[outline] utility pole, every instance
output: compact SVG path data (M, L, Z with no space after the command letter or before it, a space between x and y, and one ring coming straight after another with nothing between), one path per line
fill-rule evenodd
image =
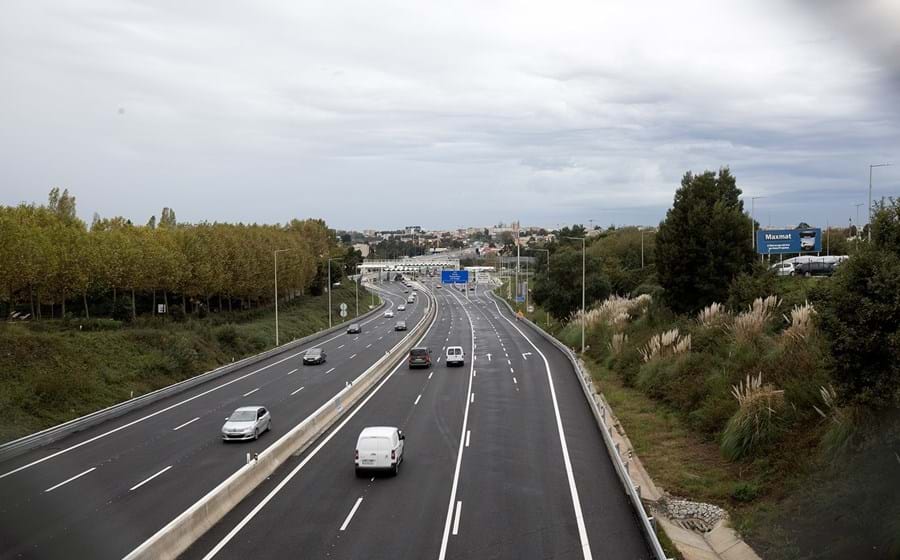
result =
M755 230L756 226L755 222L754 213L755 200L765 198L765 196L757 196L755 197L751 197L751 215L750 213L751 221L751 236L752 248L756 251Z
M872 208L872 172L873 168L878 167L884 167L891 166L891 163L882 163L878 164L869 164L869 181L868 200L869 216L868 241L871 242L873 213Z

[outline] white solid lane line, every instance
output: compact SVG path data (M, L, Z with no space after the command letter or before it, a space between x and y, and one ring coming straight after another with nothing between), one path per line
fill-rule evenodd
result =
M292 370L287 373L287 375L290 375L298 371L299 370L295 368L295 369Z
M89 469L68 479L45 490L44 491L45 493L50 492L60 487L81 477L97 469L93 467Z
M528 336L508 318L504 315L504 320L517 331L542 358L545 366L561 447L565 469L569 485L570 493L579 534L583 556L584 560L592 560L592 555L577 487L569 454L562 421L549 362L547 358ZM494 304L500 313L500 308L496 298Z
M379 391L393 376L405 362L401 360L355 409L351 410L346 418L335 428L289 473L224 537L204 556L203 560L209 560L216 556L275 496L304 468L306 464L316 456L353 418ZM419 340L425 340L436 322L435 320L428 328Z
M244 397L246 397L258 391L259 389L260 388L256 388L242 395Z
M363 500L363 497L360 497L356 502L350 511L348 515L341 526L339 530L343 531L346 529L355 513Z
M326 374L330 373L336 369L337 368L333 367L331 368L325 372Z
M167 471L173 467L171 465L164 468L155 474L142 481L129 489L129 491L133 491L139 488Z
M301 386L301 387L297 389L291 393L290 392L290 396L292 396L301 391L304 389L304 386Z
M455 516L453 526L452 534L457 535L458 533L459 523L461 511L462 503L461 501L457 501Z
M184 423L174 428L173 427L173 431L177 431L186 426L200 419L200 417L197 417Z
M420 393L415 400L414 402L414 406L418 404L419 400L420 400L422 395Z

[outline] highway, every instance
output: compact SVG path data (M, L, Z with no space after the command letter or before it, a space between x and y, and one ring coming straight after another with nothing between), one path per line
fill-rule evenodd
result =
M347 335L343 330L323 336L299 349L286 350L269 358L35 450L0 463L0 558L121 558L246 463L246 454L262 451L344 387L345 383L361 374L407 333L393 331L395 320L402 319L412 326L423 316L424 298L389 320L378 313L364 321L361 335ZM238 406L264 405L272 412L273 430L250 442L221 442L220 429L226 417ZM406 301L401 283L377 284L388 309ZM314 366L303 366L301 352L314 345L326 349L328 362Z
M183 555L188 558L432 558L436 559L531 558L577 559L590 558L652 558L605 449L601 435L566 357L479 290L468 300L454 289L435 290L439 314L422 341L440 359L430 370L410 370L401 363L347 416L305 452L289 461ZM353 460L356 438L364 426L396 425L407 435L405 457L398 477L355 478ZM446 345L462 345L467 355L466 367L450 369L441 362Z

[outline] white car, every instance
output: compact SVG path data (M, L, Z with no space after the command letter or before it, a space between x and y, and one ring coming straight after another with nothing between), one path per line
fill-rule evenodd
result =
M406 310L406 306L404 304L400 304L397 308L398 311L404 311Z
M401 430L395 427L366 427L361 432L357 441L355 455L355 467L356 475L360 477L366 476L367 471L388 471L395 476L399 471L399 466L403 459L405 443L405 437Z
M465 363L465 355L461 346L447 346L446 351L445 362L447 366L463 366Z
M393 311L389 310L388 310L384 312L384 317L387 318L393 318L394 316L394 315Z
M223 441L258 439L260 434L271 429L271 418L270 414L266 408L261 406L245 406L237 409L227 418L225 423L221 429Z

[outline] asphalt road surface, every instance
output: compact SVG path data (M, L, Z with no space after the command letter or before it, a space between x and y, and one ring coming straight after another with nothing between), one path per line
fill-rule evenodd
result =
M259 453L342 389L347 381L357 377L408 333L393 331L395 320L404 319L411 328L423 316L424 300L407 306L406 312L395 311L398 304L406 302L400 283L377 284L388 306L396 312L392 320L379 313L364 322L361 335L349 335L341 331L320 337L299 349L290 350L63 439L0 464L0 558L121 558L242 466L247 453ZM274 426L257 441L222 443L219 428L237 406L262 405L270 409ZM303 366L301 352L314 345L326 349L328 362L315 366Z
M644 559L652 557L605 449L602 438L567 357L479 290L468 299L456 289L436 290L439 316L421 343L431 349L436 360L431 369L410 370L402 363L336 426L300 456L289 461L184 554L186 558L479 559L574 559L593 558ZM365 426L398 425L406 435L405 457L398 477L355 478L353 460L356 437ZM450 344L463 346L467 360L463 368L447 368L443 362L443 349Z

